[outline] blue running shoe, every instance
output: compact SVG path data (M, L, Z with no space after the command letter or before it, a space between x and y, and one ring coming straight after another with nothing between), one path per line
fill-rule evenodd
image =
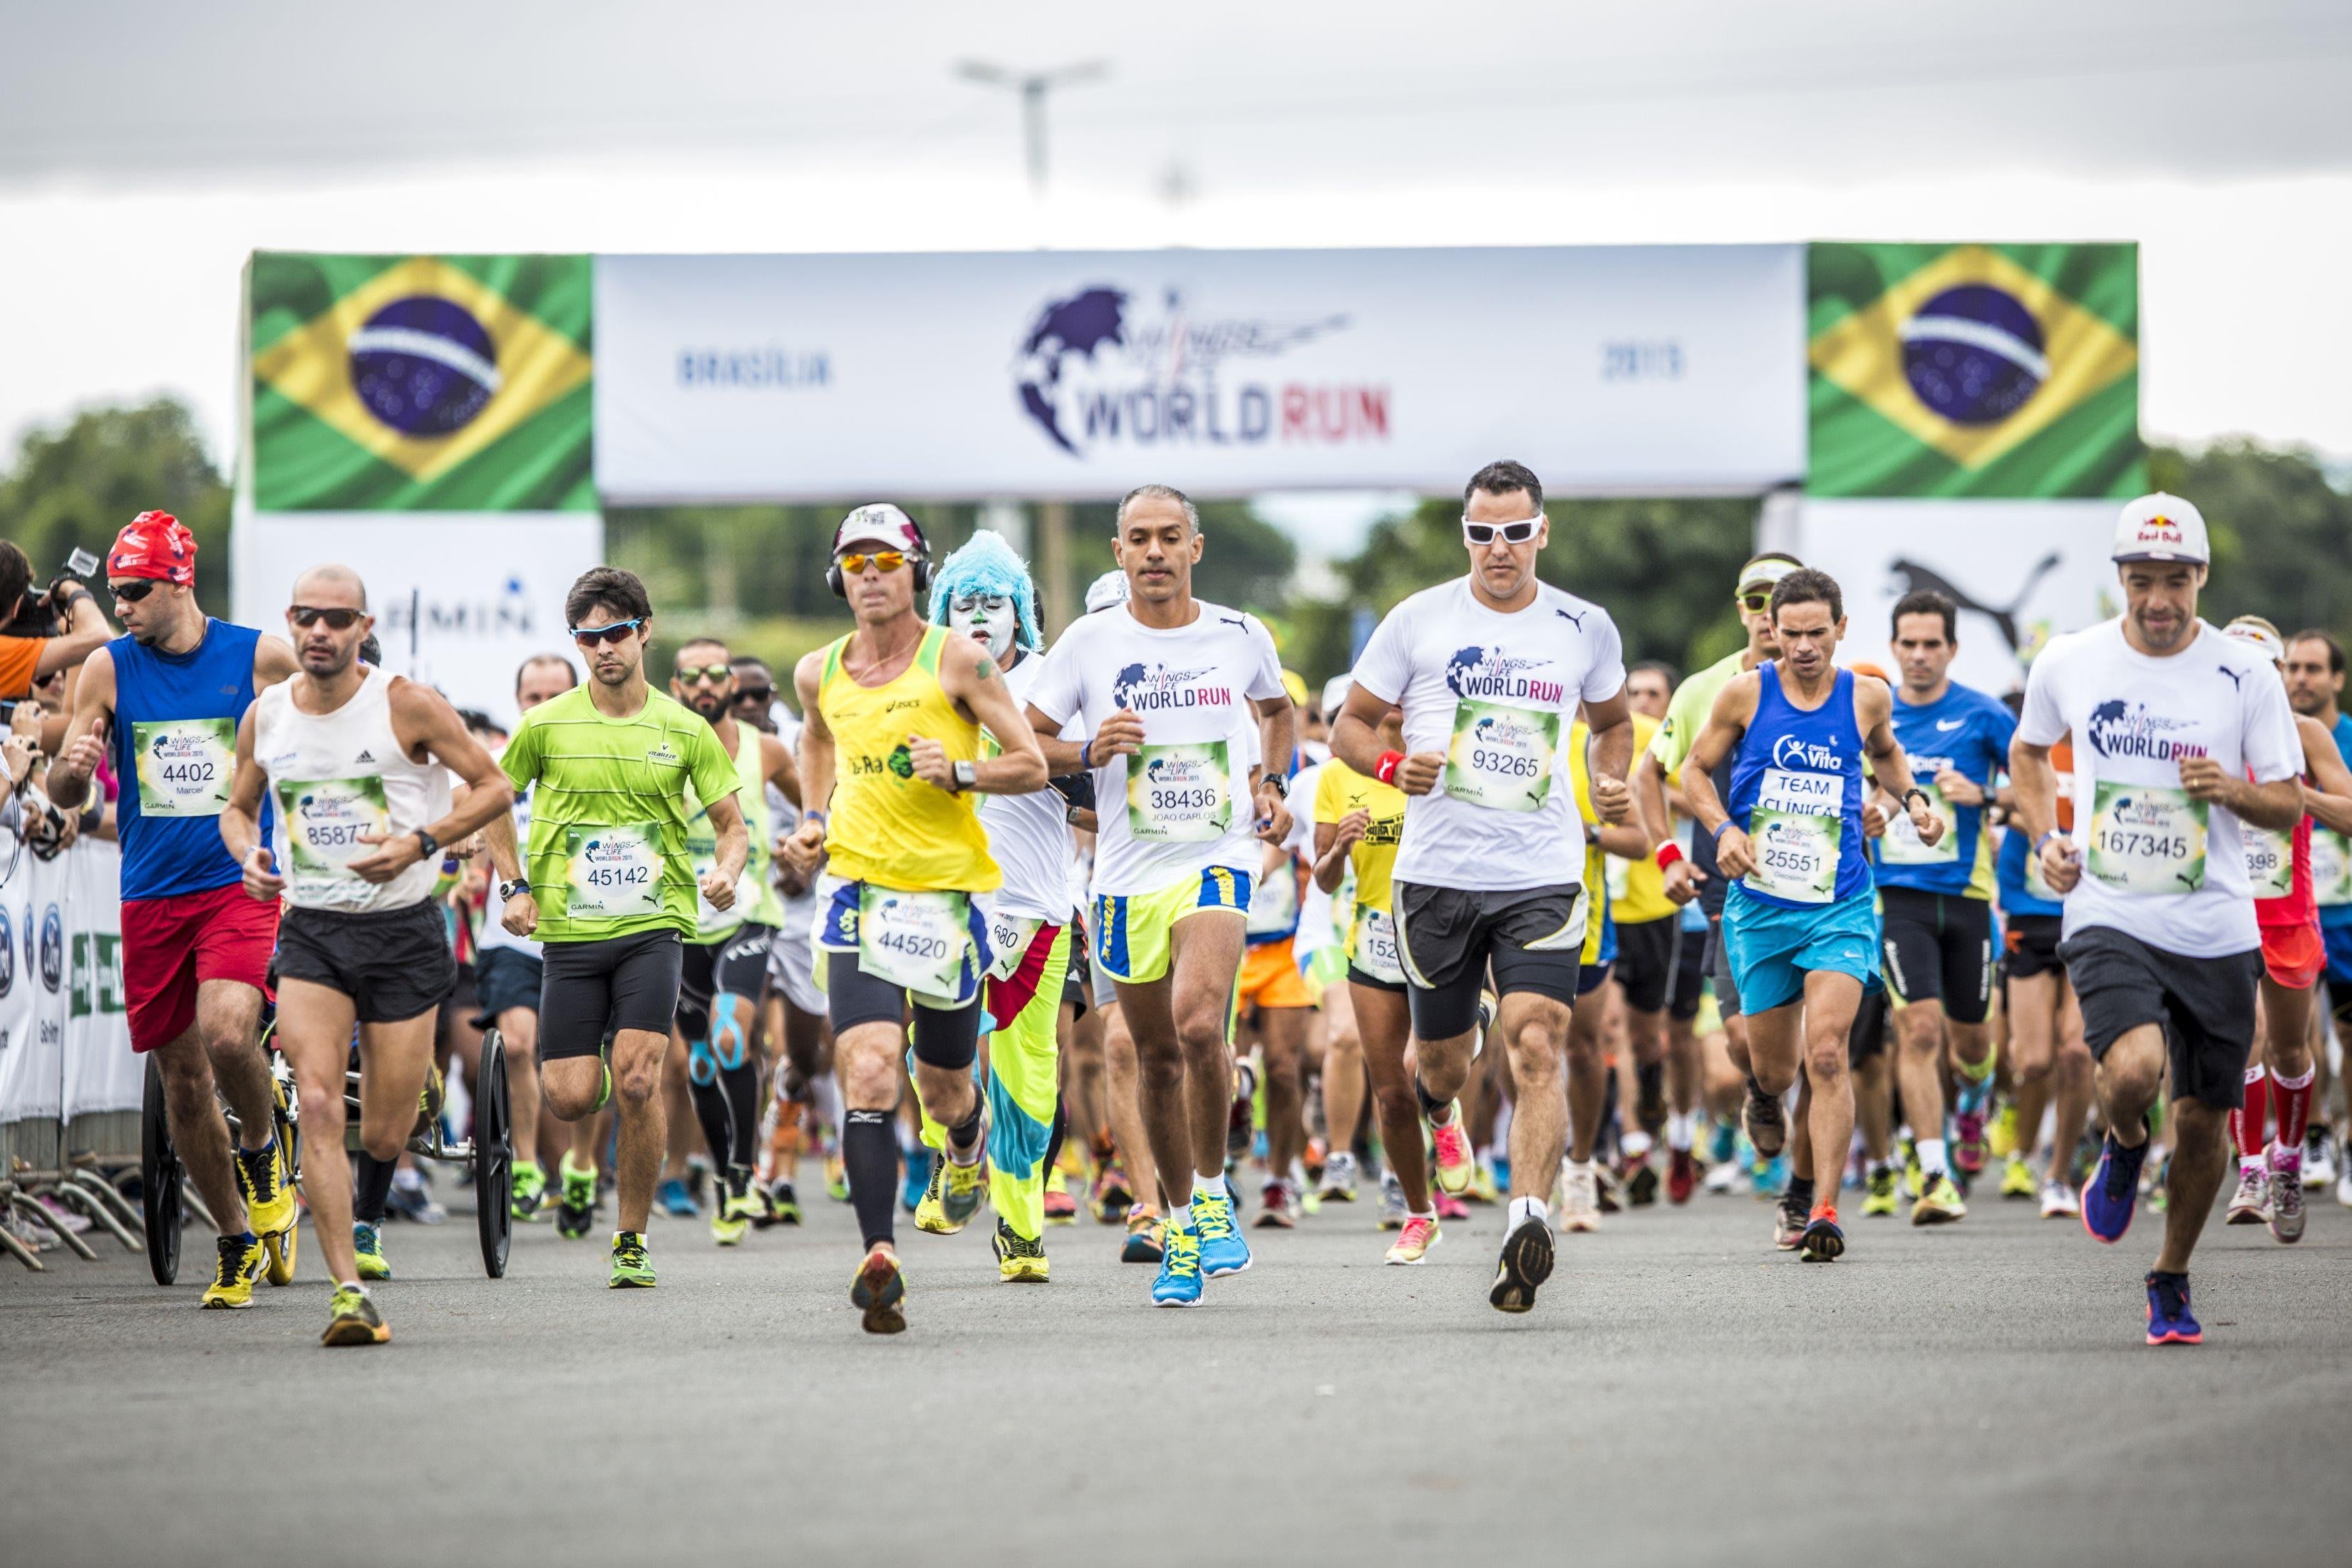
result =
M2148 1146L2147 1140L2135 1148L2123 1148L2109 1135L2104 1142L2100 1156L2081 1192L2082 1216L2085 1229L2094 1238L2108 1245L2119 1241L2129 1228L2137 1202L2139 1174Z
M1188 1230L1196 1237L1200 1268L1209 1278L1242 1273L1251 1266L1252 1254L1234 1222L1233 1205L1227 1191L1221 1183L1219 1188L1195 1192L1190 1209Z
M2201 1343L2201 1326L2191 1311L2187 1274L2151 1271L2145 1278L2147 1295L2147 1323L2146 1342L2151 1346Z
M1202 1243L1197 1231L1171 1225L1166 1228L1161 1267L1151 1289L1152 1303L1159 1307L1191 1307L1199 1305L1202 1297Z
M900 1196L901 1206L909 1214L917 1212L929 1187L934 1153L927 1148L919 1148L907 1155L905 1163L906 1173Z
M1714 1124L1710 1137L1707 1163L1717 1165L1730 1162L1737 1152L1738 1130L1732 1123L1717 1121Z
M671 1178L661 1183L657 1190L656 1200L663 1213L672 1217L689 1218L697 1216L699 1211L683 1178Z

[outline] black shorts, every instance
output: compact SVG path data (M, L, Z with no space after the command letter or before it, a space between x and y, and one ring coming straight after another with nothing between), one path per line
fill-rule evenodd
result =
M2101 1060L2117 1038L2135 1027L2152 1023L2163 1026L2170 1065L2172 1099L2195 1099L2217 1110L2237 1110L2242 1104L2244 1068L2252 1046L2256 995L2263 965L2260 951L2202 959L2164 952L2111 927L2091 927L2064 942L2062 954L2081 1005L2086 1042L2095 1060Z
M1736 973L1733 970L1723 936L1721 915L1711 913L1706 939L1705 967L1706 977L1712 981L1720 1016L1727 1019L1740 1016L1742 1008Z
M1465 890L1397 881L1392 884L1392 908L1397 914L1400 954L1408 979L1414 1033L1422 1040L1449 1039L1468 1033L1475 1025L1479 995L1490 969L1497 995L1530 991L1572 1005L1579 993L1580 961L1587 917L1585 889L1574 883L1506 891Z
M878 1022L902 1024L912 1011L912 1053L924 1065L948 1069L969 1069L976 1058L985 987L971 1002L950 1011L910 1005L907 990L890 982L864 973L856 951L820 949L820 960L825 966L825 985L832 1027L837 1038L859 1025Z
M1890 1005L1889 994L1884 987L1865 988L1849 1033L1848 1054L1850 1068L1858 1068L1870 1058L1885 1054Z
M451 994L457 974L442 905L429 899L391 910L349 912L288 906L278 929L278 978L300 980L333 989L351 998L360 1023L397 1023L434 1010Z
M624 1029L669 1035L677 1007L682 963L683 942L676 929L662 929L597 940L544 944L540 1052L544 1062L597 1055L609 1036Z
M473 965L478 1011L475 1021L478 1027L490 1027L499 1015L520 1006L536 1014L541 1005L544 963L539 955L511 947L478 948Z
M1605 984L1611 977L1617 961L1612 960L1607 963L1592 964L1580 964L1578 972L1577 996L1580 1000Z
M677 1031L690 1042L709 1033L713 997L719 992L751 999L757 1005L766 980L767 962L776 928L749 921L721 941L683 944L676 1018Z
M1394 994L1405 994L1410 991L1407 983L1385 980L1360 968L1351 962L1347 968L1346 976L1349 984Z
M2059 952L2063 927L2062 916L2021 914L2011 916L2006 924L2004 942L2004 967L2009 978L2032 978L2047 973L2064 974L2064 964Z
M1701 1005L1706 975L1706 961L1709 935L1706 927L1685 927L1678 934L1675 962L1668 994L1667 1011L1671 1019L1686 1023L1696 1017Z
M1995 958L1990 903L1982 899L1897 887L1879 889L1883 917L1882 948L1888 985L1906 1005L1940 1000L1947 1018L1969 1025L1982 1023L1990 1011Z
M1627 1005L1635 1012L1654 1015L1664 1009L1675 978L1675 973L1681 945L1680 912L1655 920L1617 925L1618 953L1614 973L1625 990Z

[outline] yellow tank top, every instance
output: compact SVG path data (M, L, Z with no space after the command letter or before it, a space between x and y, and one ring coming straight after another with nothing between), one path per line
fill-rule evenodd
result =
M832 875L902 890L992 891L1003 879L969 795L952 794L915 777L907 743L912 734L941 743L950 760L978 761L982 754L980 725L960 713L939 681L939 660L948 632L930 626L907 669L882 687L862 687L843 667L846 636L827 647L817 704L836 747L836 778L830 805L826 845Z

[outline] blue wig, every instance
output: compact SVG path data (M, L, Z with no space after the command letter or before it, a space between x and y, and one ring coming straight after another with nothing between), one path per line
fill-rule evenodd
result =
M929 619L936 624L947 624L949 602L961 595L1002 595L1013 599L1016 616L1016 645L1031 651L1043 650L1035 591L1026 563L998 532L982 528L941 563L934 574L930 589Z

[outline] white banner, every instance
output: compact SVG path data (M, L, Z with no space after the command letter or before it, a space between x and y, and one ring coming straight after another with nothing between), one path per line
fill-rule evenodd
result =
M340 563L358 572L366 584L387 669L439 687L455 703L512 723L515 673L524 658L545 651L572 656L563 612L563 596L577 575L603 561L603 519L594 513L394 513L242 514L235 529L234 618L281 636L294 583L303 571L322 563Z
M1801 477L1805 465L1803 247L1766 246L1297 251L603 257L596 260L596 480L607 503L991 496L1099 498L1155 479L1208 496L1294 488L1455 489L1485 461L1513 456L1559 492L1756 492Z
M140 1108L143 1089L142 1068L131 1050L120 958L119 850L111 844L92 840L46 862L26 851L0 894L0 1122L57 1116L61 1097L70 1114Z
M1890 645L1890 616L1895 601L1915 588L1942 592L1958 604L1958 651L1950 678L1997 696L2022 687L2025 661L2052 637L2110 616L2118 608L2115 570L2109 557L2118 502L2108 500L1807 500L1793 541L1776 542L1839 580L1850 627L1838 653L1842 662L1866 661L1899 676Z

